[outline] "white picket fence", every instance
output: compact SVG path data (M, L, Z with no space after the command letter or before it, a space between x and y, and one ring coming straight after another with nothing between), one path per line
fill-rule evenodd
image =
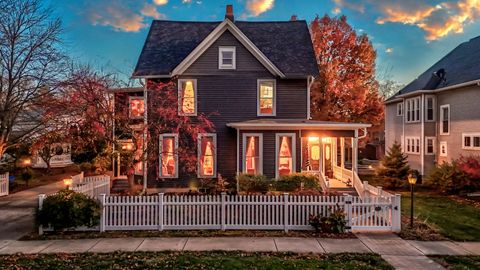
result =
M82 171L80 174L72 176L72 185L70 189L76 192L82 193L91 197L96 198L101 194L110 195L110 176L106 175L101 175L89 176L85 177Z
M9 195L9 174L8 172L4 174L0 174L0 197Z
M309 219L310 214L325 216L338 207L345 213L347 225L354 231L393 231L398 232L400 228L400 195L394 196L388 200L373 197L362 200L358 197L346 196L293 196L286 194L282 196L263 196L259 195L247 196L229 196L225 194L213 196L166 196L161 193L157 196L111 196L101 195L102 211L100 226L100 231L115 230L177 230L210 229L227 230L231 229L244 230L310 230Z

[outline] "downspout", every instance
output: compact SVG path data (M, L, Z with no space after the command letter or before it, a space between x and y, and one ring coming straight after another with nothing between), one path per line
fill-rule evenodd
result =
M311 118L311 86L312 86L314 81L314 77L312 76L308 76L307 79L307 120L310 120Z
M239 137L240 133L238 128L236 128L237 137L236 156L236 176L237 174L236 181L236 185L237 195L239 191L239 186L238 175L240 174L239 169L239 139L240 141Z
M115 153L115 114L115 95L116 94L112 93L113 98L112 99L112 109L113 111L112 116L113 114L112 125L112 171L113 177L118 176L119 174L119 169L117 166L117 172L115 175L115 166L116 162Z
M419 104L420 108L421 122L421 129L420 148L421 168L421 175L424 175L424 170L425 148L424 144L425 140L425 117L424 113L426 108L425 107L425 96L426 95L422 94L421 99L421 104Z
M143 176L143 186L142 193L146 195L147 193L147 177L148 173L147 170L148 166L147 165L147 155L146 151L147 147L146 148L148 133L148 93L147 88L148 80L145 80L144 91L144 118L143 137L142 150Z

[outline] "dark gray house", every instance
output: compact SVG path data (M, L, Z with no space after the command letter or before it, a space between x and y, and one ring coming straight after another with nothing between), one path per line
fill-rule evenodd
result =
M178 114L195 117L200 113L216 113L209 118L215 124L215 133L200 134L198 138L198 165L196 175L187 176L179 168L175 153L179 138L178 134L162 134L159 139L159 155L157 163L144 164L144 179L148 179L148 188L170 186L187 187L192 178L215 178L219 176L233 180L238 173L263 174L273 178L297 172L306 171L340 179L352 178L357 166L357 140L370 125L366 124L323 122L310 120L310 87L315 76L319 74L307 23L294 17L290 21L258 22L235 21L231 6L227 6L225 21L208 22L153 21L152 25L132 77L148 81L174 80L178 87ZM140 98L148 98L149 88L132 93L134 104ZM142 117L145 124L149 122L148 114L137 115L135 111L132 115Z

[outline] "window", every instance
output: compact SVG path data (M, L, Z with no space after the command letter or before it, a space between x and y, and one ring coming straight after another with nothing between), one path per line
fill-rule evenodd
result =
M197 99L196 101L197 93L197 81L193 79L178 79L179 95L179 99L178 104L179 115L193 115L193 116L197 114Z
M276 102L275 98L276 92L276 85L275 80L258 80L258 93L257 116L275 116L276 112L275 104Z
M219 69L236 69L236 51L235 47L219 47Z
M289 133L287 134L276 134L276 179L282 176L291 174L295 172L295 133Z
M450 125L450 106L448 105L443 105L441 106L440 107L440 135L449 135Z
M160 150L160 157L159 161L160 163L160 176L164 178L178 178L178 156L177 152L178 148L178 134L160 134L160 140L159 144Z
M464 133L463 135L462 133L463 141L463 149L472 150L480 150L480 133Z
M420 152L420 138L418 137L406 137L406 153L413 154L419 154Z
M252 174L256 175L263 174L263 134L249 134L245 133L243 136L243 172L248 174Z
M435 119L435 100L434 96L426 96L425 103L425 121L434 121Z
M417 98L406 99L407 109L406 122L419 122L420 120L420 97L415 97Z
M197 172L199 178L205 178L216 177L216 146L217 142L216 138L216 134L204 133L206 134L199 134L198 137L198 174Z
M446 157L447 155L447 142L443 141L441 141L440 144L440 156Z
M426 137L425 142L425 154L428 155L433 155L435 152L435 137Z
M142 97L138 97L132 96L130 97L129 98L129 118L132 119L142 119L144 115L145 110L144 103L144 98Z
M403 101L402 103L398 103L397 106L397 116L403 116Z

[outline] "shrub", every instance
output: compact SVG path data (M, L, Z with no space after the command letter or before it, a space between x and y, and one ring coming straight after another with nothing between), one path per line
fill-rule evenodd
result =
M265 176L263 175L241 174L237 176L237 180L239 184L239 191L243 192L252 193L261 192L259 193L264 193L268 192L269 189L272 181Z
M80 170L86 172L90 172L94 171L94 165L93 167L92 163L88 162L82 162L79 167L80 167Z
M277 180L273 182L273 186L276 191L292 192L300 189L303 182L304 189L318 189L319 185L318 181L319 181L318 177L314 175L310 174L300 173L295 173L297 174L292 174L284 176Z
M462 188L461 182L464 177L463 173L459 170L455 161L451 163L445 162L438 166L433 169L426 178L425 185L433 188L441 192L449 194L455 194L459 193Z
M467 177L464 189L468 190L475 191L480 189L480 156L469 156L467 157L461 156L457 162L459 170Z
M47 197L43 202L42 209L37 211L36 218L37 225L41 225L47 227L52 227L54 231L58 231L83 226L92 227L99 224L101 206L99 202L86 196L86 195L68 190L60 190L57 194Z
M406 183L406 179L410 169L409 165L408 167L407 156L402 152L401 145L395 142L389 150L382 160L381 165L377 170L377 175L382 181L385 187L392 189L395 189L402 186Z
M335 208L328 216L312 215L309 216L309 222L312 227L318 232L329 233L344 233L347 228L346 223L346 217L344 211L337 205Z

